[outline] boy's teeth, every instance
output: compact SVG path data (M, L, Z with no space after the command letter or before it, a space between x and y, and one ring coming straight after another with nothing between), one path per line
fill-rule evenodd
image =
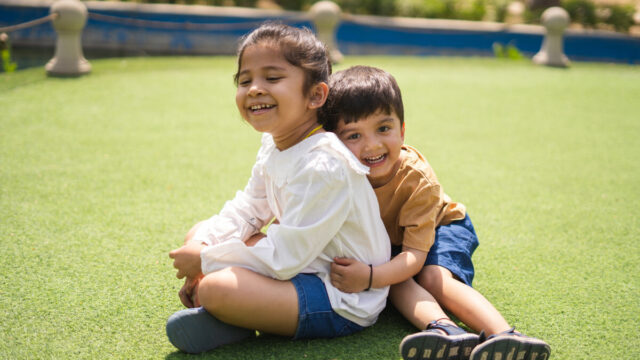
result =
M381 161L386 156L383 154L376 157L365 158L366 161L370 163L373 163Z

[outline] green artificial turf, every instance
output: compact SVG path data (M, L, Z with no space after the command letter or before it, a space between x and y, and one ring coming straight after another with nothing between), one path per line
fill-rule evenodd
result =
M261 136L241 120L235 107L232 77L236 65L232 57L206 58L133 58L92 61L93 71L89 76L69 79L47 78L41 68L0 75L0 249L0 359L188 358L170 346L163 329L168 316L181 308L177 295L182 282L177 279L167 252L179 245L190 225L213 214L246 183ZM640 280L639 212L640 146L640 67L576 63L569 69L539 67L524 61L481 59L388 57L349 57L337 69L356 64L380 66L395 75L404 93L408 143L420 149L435 169L448 195L466 205L482 242L475 255L476 276L474 284L519 331L548 341L555 359L640 359ZM399 359L398 344L414 328L392 309L386 309L375 326L353 336L330 340L297 341L266 335L199 356L212 359Z

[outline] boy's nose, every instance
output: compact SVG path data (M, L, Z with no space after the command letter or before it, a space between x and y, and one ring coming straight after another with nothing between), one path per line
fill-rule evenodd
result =
M365 138L365 145L364 147L365 151L371 151L379 149L382 145L382 141L381 143L376 137L367 137L369 138Z

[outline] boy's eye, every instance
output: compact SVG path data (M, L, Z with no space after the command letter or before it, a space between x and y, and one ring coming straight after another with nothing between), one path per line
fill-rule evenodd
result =
M267 79L267 81L274 82L279 80L283 78L280 76L269 76L265 79Z
M354 140L360 138L360 134L354 133L355 134L351 134L346 137L347 140Z
M388 126L381 126L379 129L380 132L386 132L390 130L390 127Z
M238 84L238 85L242 86L246 86L246 85L250 84L251 80L252 79L248 79L244 78L246 79L239 79Z

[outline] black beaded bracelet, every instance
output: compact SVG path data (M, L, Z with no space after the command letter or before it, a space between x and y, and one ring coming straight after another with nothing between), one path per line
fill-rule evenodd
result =
M370 270L369 283L367 289L364 290L367 291L371 289L372 283L372 266L373 265L369 264Z

